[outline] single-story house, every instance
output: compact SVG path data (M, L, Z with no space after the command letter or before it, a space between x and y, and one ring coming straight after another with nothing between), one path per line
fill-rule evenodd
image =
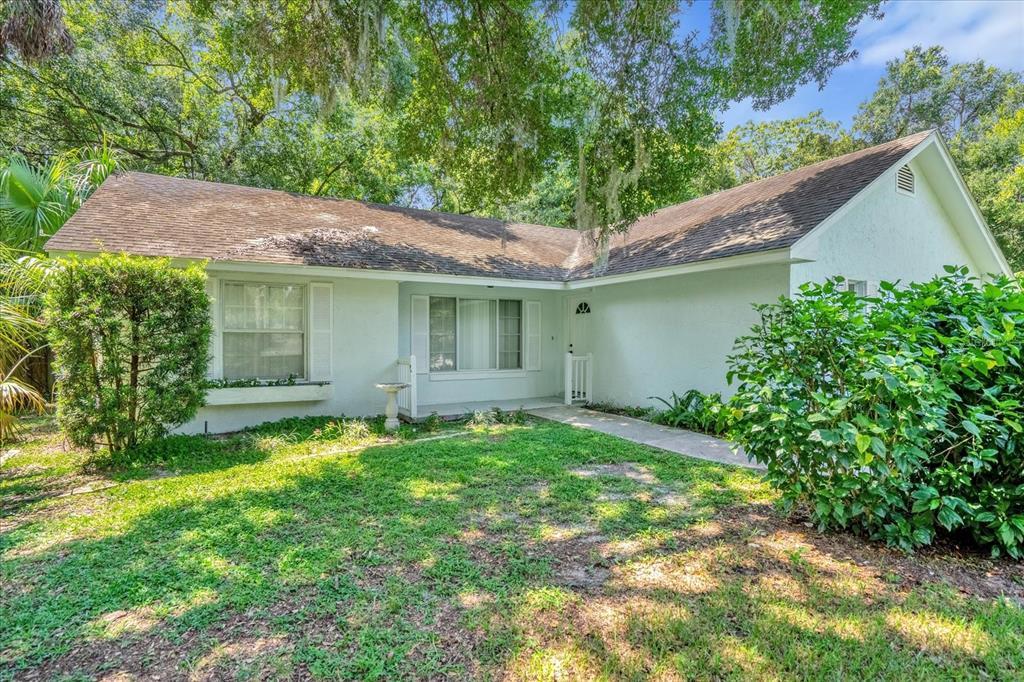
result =
M130 172L111 176L47 244L51 254L114 252L207 261L214 331L209 372L211 379L281 381L292 384L210 389L208 403L183 430L222 432L291 415L379 415L385 400L375 383L399 380L412 384L399 395L401 412L412 419L490 407L533 407L582 400L649 405L650 397L688 389L726 391L726 360L735 340L758 320L752 305L796 293L801 283L842 274L855 289L870 293L880 280L923 280L942 272L946 264L966 265L976 275L1011 272L940 137L928 131L660 210L647 216L599 252L588 232Z

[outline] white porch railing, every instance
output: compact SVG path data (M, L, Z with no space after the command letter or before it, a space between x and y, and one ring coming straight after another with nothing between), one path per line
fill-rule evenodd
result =
M411 355L406 358L399 358L397 362L398 372L398 382L410 384L408 388L402 389L397 395L399 413L405 415L411 420L417 419L417 378L416 357Z
M593 358L592 354L580 355L575 355L566 352L565 356L564 389L564 401L566 405L570 405L575 401L590 401L592 396L592 382Z

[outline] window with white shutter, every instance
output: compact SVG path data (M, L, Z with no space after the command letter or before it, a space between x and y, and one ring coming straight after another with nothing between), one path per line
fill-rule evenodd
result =
M222 379L222 355L221 346L222 342L221 327L221 304L220 279L208 276L206 288L210 302L211 332L209 344L209 358L207 370L207 377L211 379Z
M428 373L430 366L430 340L429 335L430 297L426 296L414 295L412 299L411 312L411 353L416 359L417 373Z
M524 306L525 311L524 318L524 369L535 371L541 369L542 346L541 341L541 303L537 301L525 301Z
M222 329L223 377L227 379L247 379L274 380L306 377L305 357L306 333L305 287L298 285L266 284L243 282L227 282L222 287Z
M411 348L421 372L442 372L539 369L540 341L540 323L539 302L525 302L515 299L462 298L450 296L412 296L411 331Z

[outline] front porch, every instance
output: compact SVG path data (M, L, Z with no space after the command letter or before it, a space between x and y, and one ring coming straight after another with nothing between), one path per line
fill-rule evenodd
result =
M398 382L408 385L397 394L399 416L408 421L421 421L434 413L443 418L460 416L482 411L497 409L504 411L533 410L577 404L585 404L591 400L593 376L593 356L589 354L580 356L565 352L561 365L563 390L560 394L514 398L501 397L485 398L486 394L494 392L491 382L479 382L480 394L454 401L420 402L420 381L429 381L429 374L418 373L418 359L414 356L400 358L396 363Z
M515 400L485 400L477 401L419 405L418 410L418 416L417 421L421 421L432 414L436 414L440 417L445 418L458 417L480 411L488 411L496 409L506 412L524 411L565 406L562 396L547 396L549 397L530 398ZM404 416L408 419L410 415L406 414Z

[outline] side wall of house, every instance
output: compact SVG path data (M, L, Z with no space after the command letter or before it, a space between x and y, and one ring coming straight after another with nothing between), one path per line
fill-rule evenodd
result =
M759 318L751 305L756 302L770 302L788 293L788 265L766 265L737 269L721 270L597 287L589 291L576 291L568 298L571 307L582 300L589 303L588 345L594 357L593 388L595 399L623 405L651 405L650 396L664 396L694 388L707 392L718 391L729 394L726 378L726 360L737 337L747 333Z
M352 278L311 278L250 274L219 273L214 269L209 273L222 281L281 283L308 285L317 281L332 284L331 375L331 396L326 399L314 401L227 405L212 405L202 408L193 420L179 428L180 432L201 433L205 430L214 433L234 431L244 427L291 416L332 415L363 416L382 413L385 401L383 393L374 387L377 382L392 381L396 378L396 351L398 327L398 282Z
M413 296L452 296L464 298L501 298L541 302L541 361L539 370L421 373L417 383L418 401L422 413L430 405L493 400L514 400L558 395L562 389L562 341L563 308L560 292L539 289L420 283L403 283L399 290L398 314L399 318L398 356L404 357L410 355L411 341L411 308ZM429 358L417 358L421 371L426 369Z
M897 193L895 186L895 168L889 171L842 215L816 235L806 255L814 261L792 265L792 293L798 292L801 284L810 281L821 281L837 275L871 282L900 280L904 282L927 280L944 272L943 265L967 265L974 274L982 274L948 214L921 164L916 159L909 164L915 175L916 192L913 196Z

